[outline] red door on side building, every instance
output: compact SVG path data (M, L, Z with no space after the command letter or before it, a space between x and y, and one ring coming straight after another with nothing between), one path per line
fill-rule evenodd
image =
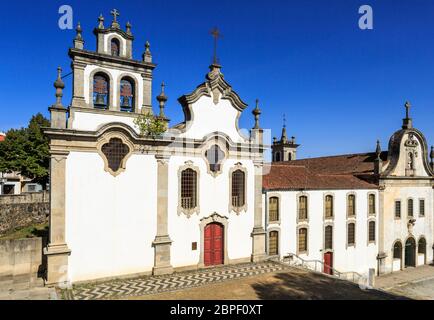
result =
M224 233L223 226L218 223L212 223L205 226L204 237L204 262L205 266L219 265L223 264L223 252L224 248L223 241Z
M323 271L324 273L332 275L333 273L333 269L332 271L333 265L333 253L331 252L326 252L324 255L324 269Z

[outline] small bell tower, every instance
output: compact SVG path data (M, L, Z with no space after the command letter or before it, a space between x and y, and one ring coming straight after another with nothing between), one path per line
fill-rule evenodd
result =
M272 161L274 162L289 161L296 160L297 149L300 145L296 143L294 135L288 140L286 129L286 118L284 114L283 119L283 125L282 132L280 140L275 137L273 138L272 151Z

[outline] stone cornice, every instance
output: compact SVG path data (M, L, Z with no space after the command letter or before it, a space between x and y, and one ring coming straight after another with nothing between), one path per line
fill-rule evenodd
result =
M106 28L102 29L98 28L94 28L93 33L96 35L101 34L116 33L120 35L124 38L130 40L134 40L134 36L130 34L126 33L126 32L119 28L115 28L111 27L110 28Z

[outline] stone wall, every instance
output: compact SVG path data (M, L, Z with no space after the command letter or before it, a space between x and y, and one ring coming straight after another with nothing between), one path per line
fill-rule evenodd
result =
M7 240L0 240L0 278L4 281L9 278L12 280L22 277L33 283L37 281L39 277L43 275L43 258L42 254L43 238L31 238L29 239Z
M21 227L23 227L38 223L43 223L48 222L49 210L49 193L45 190L44 192L23 194L19 195L0 195L0 235L4 234L9 231Z

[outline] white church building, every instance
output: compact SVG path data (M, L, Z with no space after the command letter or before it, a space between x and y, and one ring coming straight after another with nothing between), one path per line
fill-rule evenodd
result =
M273 163L263 163L267 148L259 122L260 111L258 102L253 110L254 124L248 136L241 132L238 123L241 113L246 111L247 105L224 79L220 66L215 59L202 84L178 99L185 117L182 123L170 126L164 110L167 99L163 85L158 97L159 113L152 109L152 76L155 68L148 41L140 61L132 57L133 36L128 22L124 31L119 25L117 10L112 10L113 20L107 28L101 15L94 31L97 41L96 51L85 49L80 24L69 55L72 61L73 81L72 101L68 108L62 105L63 85L60 69L55 83L57 102L50 107L51 125L45 132L50 140L51 162L50 173L51 199L49 244L44 250L47 260L47 285L71 283L124 276L152 274L156 275L220 265L262 261L271 258L283 258L290 254L302 259L323 261L326 273L333 270L364 272L371 268L383 273L431 262L433 258L433 150L429 163L427 143L422 133L415 129L408 114L401 129L392 136L387 152L376 151L372 153L300 160L296 160L297 143L287 138L285 127L281 139L272 143ZM135 119L145 117L147 123L164 123L164 132L143 134Z

